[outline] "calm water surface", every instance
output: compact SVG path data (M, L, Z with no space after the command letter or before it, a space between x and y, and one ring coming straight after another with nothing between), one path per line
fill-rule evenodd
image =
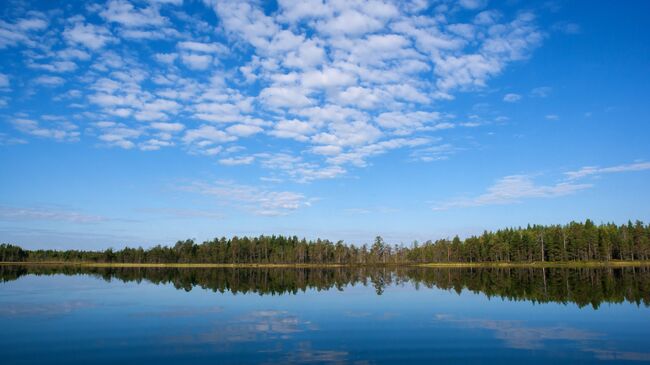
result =
M0 266L0 350L3 364L137 364L148 363L237 364L270 363L357 363L361 364L422 363L441 361L448 363L635 363L650 362L650 268L604 269L446 269L257 269L92 269Z

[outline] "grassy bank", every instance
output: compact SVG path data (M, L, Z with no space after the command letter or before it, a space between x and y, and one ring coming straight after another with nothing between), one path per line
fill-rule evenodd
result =
M431 263L415 264L412 266L438 268L478 268L482 267L491 268L588 268L611 267L633 267L650 266L650 261L624 261L617 260L613 261L584 261L562 262L493 262L471 263Z
M45 262L0 262L0 265L18 265L41 266L53 265L60 266L66 266L118 268L334 268L368 266L397 267L417 267L440 268L588 268L611 267L633 267L650 266L650 261L617 261L553 262L512 262L508 263L504 262L498 263L491 262L473 263L454 262L446 263L409 263L377 265L376 264L358 265L330 264L222 264L200 263L108 263L82 262L57 262L53 261Z

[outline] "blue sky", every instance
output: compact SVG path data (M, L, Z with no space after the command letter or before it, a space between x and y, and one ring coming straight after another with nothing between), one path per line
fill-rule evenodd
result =
M224 235L288 234L365 243L378 234L395 243L477 233L483 230L534 223L550 224L590 218L598 222L649 221L650 137L650 25L646 20L650 5L640 1L618 7L604 2L436 1L397 2L367 1L310 1L246 2L173 0L113 1L104 2L6 1L0 14L0 240L34 248L99 248L172 243L189 237L201 240Z

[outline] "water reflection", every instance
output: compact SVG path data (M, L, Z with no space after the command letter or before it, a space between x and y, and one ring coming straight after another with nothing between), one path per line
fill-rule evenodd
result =
M605 333L574 328L566 325L538 326L528 324L523 321L515 320L502 320L467 318L460 318L447 314L437 314L435 320L464 328L492 331L495 338L501 340L506 347L514 349L527 350L544 350L550 341L558 341L579 351L592 354L600 360L635 361L650 361L650 352L644 352L622 351L592 347L597 343L607 342L602 340L607 337Z
M650 362L646 339L650 336L650 319L648 315L650 268L586 269L432 269L428 268L226 269L132 268L92 268L49 266L0 266L0 329L0 349L6 364L38 364L44 359L53 364L135 364L148 363L239 364L316 363L320 364L471 363L510 363L545 364Z
M172 336L165 339L163 341L177 344L184 343L195 345L199 344L222 345L229 343L252 342L276 340L287 340L294 334L317 328L308 321L301 320L296 316L285 311L263 310L261 311L254 311L241 316L229 319L225 323L222 321L216 321L208 330L201 332L195 332L178 336Z
M562 326L537 327L527 326L523 321L507 320L480 319L466 318L455 318L450 315L439 314L435 316L437 320L446 322L467 328L472 328L490 330L494 332L495 338L502 340L508 348L533 350L544 348L544 342L554 340L577 341L582 341L595 339L602 336L598 333Z
M203 316L221 312L224 308L217 306L202 308L190 307L178 307L160 311L139 312L131 314L132 317L136 317L141 318L145 317L164 318L176 318L180 317Z
M591 352L595 355L597 359L601 360L612 361L635 361L650 362L650 353L642 352L620 351L607 350L599 349L586 349L585 351Z
M68 314L78 309L87 308L94 306L94 303L87 301L80 301L68 301L52 303L6 303L0 307L0 316L14 317L18 316L33 317L31 316L55 317Z
M172 284L175 288L190 291L196 287L223 293L270 295L295 294L309 290L343 290L347 287L357 285L372 286L378 295L383 294L386 288L411 283L416 289L435 288L454 291L460 294L465 290L485 294L488 298L497 297L510 300L523 300L538 303L556 302L561 303L574 303L581 307L589 305L596 309L603 303L616 303L629 302L650 307L650 267L606 268L553 268L539 269L487 268L441 269L409 267L397 268L314 268L268 269L220 268L216 269L196 268L91 268L68 266L0 266L0 281L13 281L25 275L89 275L109 281L140 282L144 280L156 284Z

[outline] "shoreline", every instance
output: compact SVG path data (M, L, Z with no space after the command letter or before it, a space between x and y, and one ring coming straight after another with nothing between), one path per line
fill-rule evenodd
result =
M628 267L641 267L650 266L650 260L640 261L597 261L575 262L493 262L471 263L458 262L452 263L405 263L371 264L350 265L346 264L222 264L200 263L107 263L54 261L42 262L0 262L0 266L64 266L98 268L234 268L340 268L379 267L399 268L403 267L430 268L605 268Z

